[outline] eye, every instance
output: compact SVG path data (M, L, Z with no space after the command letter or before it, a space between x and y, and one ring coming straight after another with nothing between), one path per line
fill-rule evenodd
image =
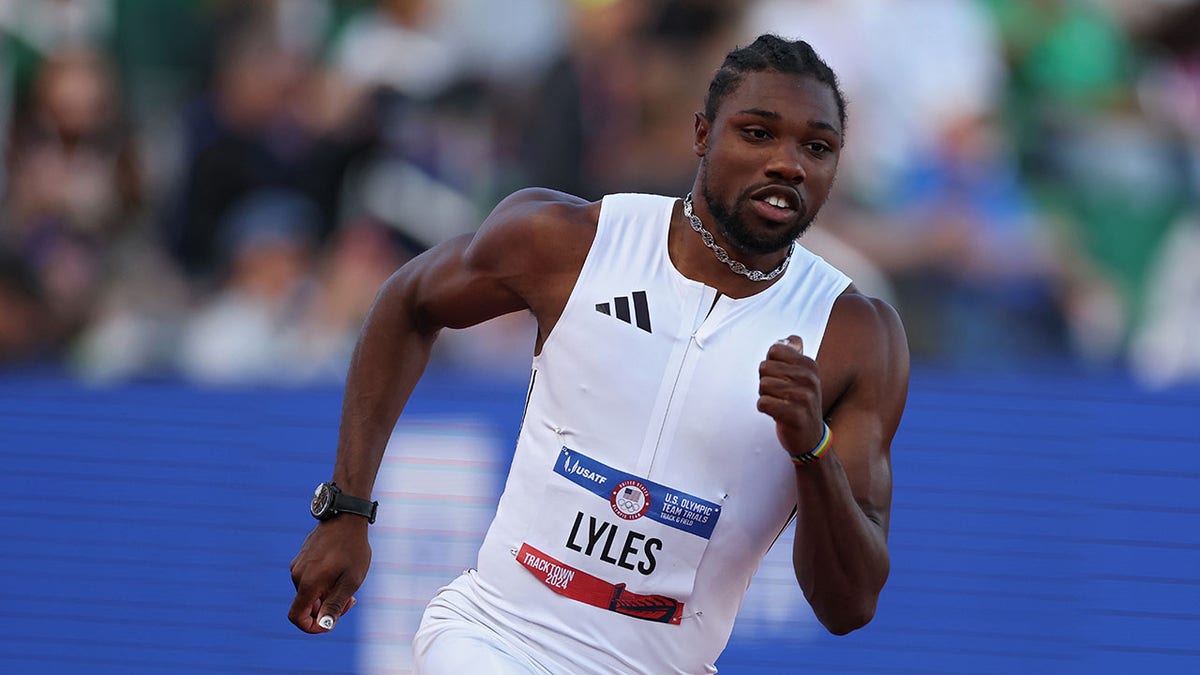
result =
M834 149L825 142L817 141L806 144L806 148L813 154L818 157L824 157L833 153Z
M767 130L760 127L747 127L742 130L744 135L753 141L763 141L771 139L771 134Z

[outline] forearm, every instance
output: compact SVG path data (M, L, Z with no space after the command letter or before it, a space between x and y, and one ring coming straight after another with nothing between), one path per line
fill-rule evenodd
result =
M795 466L799 503L793 554L793 563L797 579L819 620L833 633L843 634L863 626L873 617L878 596L889 574L890 560L884 527L869 518L856 501L842 465L833 451L819 461Z
M363 326L347 375L333 479L347 494L369 498L390 436L401 412L427 365L436 332L419 326L403 288L402 280L394 277L382 289Z

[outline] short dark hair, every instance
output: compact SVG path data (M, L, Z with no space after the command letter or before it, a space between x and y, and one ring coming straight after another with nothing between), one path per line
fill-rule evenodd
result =
M772 34L763 34L748 46L736 48L728 54L710 83L705 102L705 116L710 120L715 119L717 110L723 99L735 89L747 73L770 71L789 74L810 76L830 87L836 100L840 125L844 134L847 118L845 100L835 73L807 42L801 40L791 41Z

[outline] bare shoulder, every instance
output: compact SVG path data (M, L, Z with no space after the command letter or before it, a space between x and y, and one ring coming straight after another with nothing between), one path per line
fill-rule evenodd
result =
M490 280L519 297L537 318L543 334L548 334L566 303L596 235L601 202L592 202L564 193L546 189L530 188L513 193L498 204L463 251L463 266L469 273Z
M890 304L878 298L863 294L852 285L835 300L826 335L833 333L842 340L891 343L898 342L908 351L902 322L898 313Z
M586 219L585 212L594 207L597 211L601 202L590 202L580 197L563 192L545 188L532 187L515 191L500 202L493 211L494 216L520 220L539 220L550 219L558 221L565 219Z
M835 302L822 343L822 371L828 366L832 372L828 373L840 397L854 390L873 399L890 399L902 406L906 396L910 367L907 339L899 313L888 302L863 294L851 285Z
M526 188L509 195L496 206L477 232L466 252L467 259L474 265L492 269L506 269L513 273L528 269L549 272L566 267L578 268L590 247L595 234L601 202L590 202L569 194L542 188Z

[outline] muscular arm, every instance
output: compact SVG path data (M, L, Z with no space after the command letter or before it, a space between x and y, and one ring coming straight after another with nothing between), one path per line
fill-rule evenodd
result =
M347 376L333 480L347 494L363 497L371 495L388 439L402 410L427 365L434 340L441 328L464 328L510 312L531 309L539 321L539 340L560 314L594 232L592 205L560 193L525 189L500 203L476 234L455 238L417 257L392 275L382 286L363 326ZM338 618L365 577L370 560L365 518L339 515L316 526L291 564L297 594L288 617L305 632L322 632L317 619L327 615Z
M890 445L905 405L909 375L907 343L898 316L887 304L852 292L838 299L823 342L819 373L814 362L787 345L774 345L763 368L775 358L786 364L774 367L796 378L793 391L778 397L792 401L770 401L766 412L776 418L780 439L788 451L798 455L814 448L822 430L816 411L823 411L833 433L832 450L818 461L794 466L799 500L793 559L795 574L818 619L834 634L845 634L870 622L891 564L887 544L891 497ZM822 391L831 399L822 401Z
M386 443L403 407L425 369L434 340L441 329L470 327L501 315L531 308L539 322L539 335L553 325L566 298L590 241L586 236L586 202L549 190L522 190L500 203L475 235L461 236L426 252L401 268L384 283L366 320L348 371L333 480L346 492L357 495L370 495Z

